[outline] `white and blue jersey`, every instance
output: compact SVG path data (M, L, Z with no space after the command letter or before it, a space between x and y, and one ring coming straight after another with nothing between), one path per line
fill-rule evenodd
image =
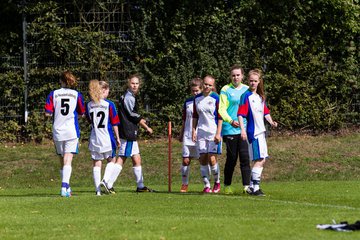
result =
M249 142L250 144L256 137L256 136L266 131L264 120L265 115L270 114L270 112L265 102L261 97L261 96L256 93L250 92L252 91L247 91L242 95L238 111L238 116L246 117L247 121L247 125L246 129Z
M192 121L194 108L193 105L194 101L194 97L193 96L186 99L183 105L183 110L182 119L184 122L184 126L183 141L183 145L190 146L195 146L195 142L192 139Z
M53 125L52 129L54 141L64 141L73 139L80 138L80 130L78 120L78 114L83 115L85 111L84 102L83 97L81 93L75 90L67 88L61 88L51 92L48 96L46 100L45 109L46 113L53 115Z
M112 127L120 124L119 117L117 113L115 105L113 102L106 99L101 99L99 103L96 103L92 101L88 102L86 106L86 114L87 118L91 121L92 128L91 129L91 133L89 141L89 150L95 152L102 153L110 151L113 151L113 156L115 156L116 146L116 142L113 131Z
M194 103L193 118L198 118L197 131L197 138L200 139L210 140L213 141L215 137L218 125L218 121L220 117L218 113L219 101L219 96L216 92L211 92L208 96L204 96L202 92L194 97Z

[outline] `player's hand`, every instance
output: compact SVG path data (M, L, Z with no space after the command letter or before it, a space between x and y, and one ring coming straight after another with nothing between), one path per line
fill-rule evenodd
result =
M234 120L233 122L232 120L231 126L234 126L232 127L236 128L240 127L240 123L239 122Z
M192 137L193 142L196 142L197 138L197 136L195 132L194 134L193 132Z
M242 140L246 140L247 139L247 135L245 130L242 130L241 132L241 136Z
M154 133L153 132L153 130L149 127L145 130L150 134Z
M117 140L117 146L120 147L121 146L121 142L119 138Z
M221 141L221 137L220 134L216 134L214 138L214 142L217 144Z
M271 125L271 126L276 128L278 125L278 123L274 121L273 122Z

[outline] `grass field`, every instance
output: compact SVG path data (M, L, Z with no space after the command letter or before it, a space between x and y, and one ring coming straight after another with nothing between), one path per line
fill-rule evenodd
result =
M159 192L153 193L134 193L135 187L129 161L127 162L116 187L118 194L95 197L91 171L91 163L85 142L81 147L81 151L74 161L71 183L74 193L73 198L61 198L58 193L60 184L58 170L59 165L51 144L1 144L0 149L0 239L59 239L63 238L80 239L328 239L360 239L360 232L335 232L315 229L317 224L330 224L332 220L354 222L360 219L360 152L359 148L360 136L357 132L351 134L336 136L327 135L315 137L308 136L274 137L269 138L269 147L271 158L264 171L262 187L268 196L260 198L243 195L240 191L240 180L237 168L234 178L234 185L238 191L235 195L211 194L204 195L200 193L202 188L197 161L192 164L190 192L186 194L180 194L179 189L181 181L179 169L181 164L180 151L180 144L174 140L173 149L173 176L172 193L168 193L167 178L167 146L165 140L150 140L139 142L144 160L143 164L145 183ZM220 159L220 166L224 166L225 153Z

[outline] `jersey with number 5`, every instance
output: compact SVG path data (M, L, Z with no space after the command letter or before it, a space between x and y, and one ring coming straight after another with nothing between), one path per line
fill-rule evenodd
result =
M86 116L90 121L92 126L91 131L89 142L89 150L101 153L107 152L112 150L116 151L116 142L112 128L112 126L120 125L119 117L117 113L115 105L113 102L106 99L104 101L102 98L98 104L92 101L88 102L86 106Z
M85 111L84 101L81 93L75 90L66 88L62 88L53 91L49 94L46 100L45 109L46 113L53 115L53 137L54 141L64 141L77 138L80 138L80 131L78 119L78 114L83 115Z

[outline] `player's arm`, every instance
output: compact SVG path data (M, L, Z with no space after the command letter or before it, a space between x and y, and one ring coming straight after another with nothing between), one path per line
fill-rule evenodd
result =
M146 120L142 118L139 123L141 127L143 127L148 133L152 134L153 132L153 130L147 125Z
M270 114L266 114L268 115L265 115L265 118L272 127L277 127L278 125L278 123L274 121L273 120Z
M232 119L229 114L228 115L227 109L229 106L229 101L227 96L225 92L223 91L221 91L220 96L219 109L218 111L222 118L225 122L231 123Z
M113 133L114 131L117 143L117 146L120 146L121 144L120 138L119 135L118 126L117 125L113 125L112 127L113 129Z
M214 141L216 142L214 143L219 143L221 141L221 137L222 125L223 121L224 120L220 119L218 121L217 129Z

